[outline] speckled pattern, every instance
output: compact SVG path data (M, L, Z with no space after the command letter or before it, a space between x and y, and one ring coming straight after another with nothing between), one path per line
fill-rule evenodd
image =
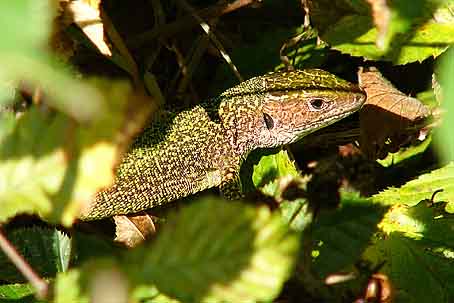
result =
M241 198L241 186L239 180L239 171L242 162L251 151L256 148L275 147L291 143L314 131L337 121L359 109L365 100L365 94L355 85L322 70L313 69L307 70L271 73L245 81L206 103L187 110L160 116L138 137L118 169L116 182L112 187L98 193L90 208L80 218L86 220L98 219L115 215L133 213L166 203L215 186L219 186L224 195L230 198ZM208 113L217 112L219 119L213 120Z

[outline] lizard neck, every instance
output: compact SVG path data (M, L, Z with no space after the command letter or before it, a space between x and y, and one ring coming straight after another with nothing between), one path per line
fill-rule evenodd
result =
M260 111L260 101L261 95L252 95L248 96L236 96L227 98L221 101L219 108L219 116L221 124L225 131L226 138L231 148L239 158L245 159L249 153L258 147L257 142L258 136L255 117L261 117L258 115L250 115L251 111Z

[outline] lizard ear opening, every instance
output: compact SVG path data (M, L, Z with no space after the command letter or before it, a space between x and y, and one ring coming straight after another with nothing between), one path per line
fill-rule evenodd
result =
M274 128L274 121L272 117L266 113L263 113L263 116L267 129L270 130Z

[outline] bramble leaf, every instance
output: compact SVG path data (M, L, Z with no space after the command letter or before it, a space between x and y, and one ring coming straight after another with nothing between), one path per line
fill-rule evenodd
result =
M287 279L293 266L298 248L298 240L295 234L291 233L278 214L272 214L265 206L258 209L235 202L227 202L217 199L206 199L186 207L170 219L156 239L152 249L146 248L134 257L136 267L128 266L130 272L140 284L152 282L163 294L185 301L204 302L222 301L235 302L272 300L279 292Z

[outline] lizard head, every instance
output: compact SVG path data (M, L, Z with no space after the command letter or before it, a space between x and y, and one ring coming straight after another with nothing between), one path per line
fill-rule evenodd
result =
M246 150L257 147L276 147L294 142L315 131L331 124L357 111L366 100L366 95L358 86L337 77L325 71L317 69L276 72L247 80L224 94L232 101L227 103L219 113L229 112L227 123L236 133L232 136L235 141L234 146L243 146L240 150Z
M366 95L358 86L341 79L323 70L312 69L308 70L274 73L265 79L267 89L262 100L260 108L262 116L262 123L258 123L257 128L259 129L258 144L263 147L275 147L285 144L292 143L313 132L329 125L357 111L366 100Z

